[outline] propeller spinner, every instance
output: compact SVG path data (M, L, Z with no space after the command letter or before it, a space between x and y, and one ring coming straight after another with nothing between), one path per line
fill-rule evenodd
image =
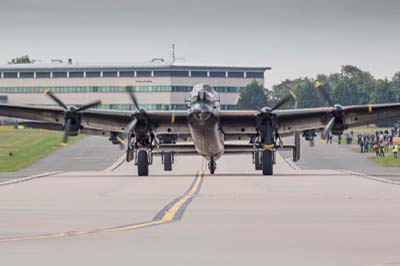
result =
M66 146L68 142L68 138L72 132L78 133L81 121L81 116L80 112L97 106L103 103L101 100L97 100L77 108L78 107L72 106L68 106L63 102L54 94L48 90L45 90L44 93L60 106L64 109L64 133L61 145Z

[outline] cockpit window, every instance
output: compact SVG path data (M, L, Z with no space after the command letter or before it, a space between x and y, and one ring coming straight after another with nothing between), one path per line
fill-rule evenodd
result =
M207 91L208 92L212 93L214 90L210 85L203 85L203 90Z
M200 84L195 86L190 94L190 99L191 103L193 103L199 101L203 101L212 102L216 100L215 97L215 93L214 89L210 85L204 84Z

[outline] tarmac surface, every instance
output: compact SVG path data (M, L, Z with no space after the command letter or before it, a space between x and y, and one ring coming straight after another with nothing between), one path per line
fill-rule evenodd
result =
M375 157L375 153L362 153L358 152L361 148L357 145L351 145L343 144L339 145L334 142L331 144L322 143L318 137L315 141L315 146L311 147L308 142L301 138L301 159L295 164L302 169L325 169L346 170L395 181L400 183L400 168L396 167L382 167L367 159L369 157ZM292 158L292 152L285 151L280 153L286 158Z
M100 171L105 169L118 159L123 153L118 146L112 145L108 139L104 137L91 136L82 139L75 143L75 144L64 147L56 151L50 155L15 173L0 173L0 182L4 182L19 177L26 177L44 173L42 172L63 171Z
M159 158L155 158L149 177L136 177L135 165L123 163L113 171L68 171L9 185L0 186L0 258L3 265L217 265L400 265L400 186L336 170L297 169L278 155L274 176L263 176L254 170L250 156L224 156L218 162L217 175L211 176L205 170L205 165L200 157L176 157L173 172L164 172Z

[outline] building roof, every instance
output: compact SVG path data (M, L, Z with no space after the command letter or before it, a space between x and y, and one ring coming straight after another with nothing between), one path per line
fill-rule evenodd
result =
M54 63L46 63L38 62L30 64L10 64L0 65L0 71L37 71L44 70L42 71L65 70L69 71L72 70L108 70L131 69L139 70L142 69L149 69L154 70L161 69L165 70L172 69L177 70L181 69L188 70L225 70L258 71L263 71L270 70L270 67L260 66L238 66L228 65L206 64L193 64L181 61L169 62L157 60L151 62L139 63L74 63L71 64L58 62Z

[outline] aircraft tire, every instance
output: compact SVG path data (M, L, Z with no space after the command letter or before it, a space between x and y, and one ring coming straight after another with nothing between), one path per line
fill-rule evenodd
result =
M137 164L138 170L138 176L148 176L149 170L148 154L147 151L143 150L139 150L138 153L138 166Z
M262 159L262 165L263 175L273 175L273 151L269 150L263 150Z
M210 162L209 160L209 165L208 165L210 173L210 174L214 175L216 169L216 165L215 161L211 160Z
M262 165L260 156L261 157L262 157L261 154L261 152L260 151L256 151L254 155L255 157L254 156L255 164L255 170L262 170Z
M164 164L164 171L172 171L172 154L171 152L167 152L163 154Z

